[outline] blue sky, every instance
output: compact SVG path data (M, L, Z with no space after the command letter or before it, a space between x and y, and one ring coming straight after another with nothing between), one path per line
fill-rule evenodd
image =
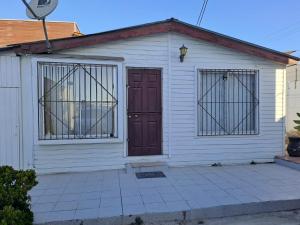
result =
M208 29L261 45L281 51L292 50L300 50L300 0L209 0L207 7L201 26ZM82 32L87 34L129 26L166 19L172 17L176 18L189 23L195 24L203 2L203 0L100 0L60 0L56 11L48 17L48 20L63 21L73 21L77 22ZM2 0L2 5L0 8L0 18L21 19L26 19L24 6L20 0ZM296 55L300 56L300 51Z

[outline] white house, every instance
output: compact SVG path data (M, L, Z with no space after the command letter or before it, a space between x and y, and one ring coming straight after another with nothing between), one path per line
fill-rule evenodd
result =
M210 165L214 163L230 164L273 161L274 155L282 155L284 151L286 66L297 63L298 58L191 25L174 19L78 37L59 39L51 41L52 48L49 54L44 41L20 44L0 49L0 164L10 164L17 168L34 168L39 173L82 171L123 168L129 162L164 162L171 166L196 165ZM180 49L183 45L188 48L185 55L184 48Z

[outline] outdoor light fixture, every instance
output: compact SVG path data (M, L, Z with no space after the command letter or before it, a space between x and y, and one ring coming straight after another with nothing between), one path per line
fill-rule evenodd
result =
M180 52L180 62L183 62L185 56L187 52L188 48L183 45L181 45L183 46L179 48Z

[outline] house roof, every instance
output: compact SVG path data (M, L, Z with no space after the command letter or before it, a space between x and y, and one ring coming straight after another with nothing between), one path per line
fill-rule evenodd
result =
M57 39L51 41L52 48L52 52L79 47L88 46L109 42L148 35L170 32L174 32L186 35L196 39L202 40L216 44L242 52L267 59L284 64L296 64L300 59L297 57L281 52L247 42L228 36L205 29L172 18L166 20L129 27L104 32L81 36ZM44 41L37 41L39 42L24 43L15 45L5 48L0 49L0 51L13 50L18 54L34 54L47 53L47 48Z
M14 44L30 42L43 40L44 38L43 26L41 21L29 20L22 20L4 19L0 19L0 45L2 47ZM56 39L60 38L71 37L80 35L80 30L75 22L58 22L50 21L46 23L49 39Z

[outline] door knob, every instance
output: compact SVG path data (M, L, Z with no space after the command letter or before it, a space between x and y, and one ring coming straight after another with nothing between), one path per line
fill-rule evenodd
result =
M128 118L131 118L131 115L129 115Z

